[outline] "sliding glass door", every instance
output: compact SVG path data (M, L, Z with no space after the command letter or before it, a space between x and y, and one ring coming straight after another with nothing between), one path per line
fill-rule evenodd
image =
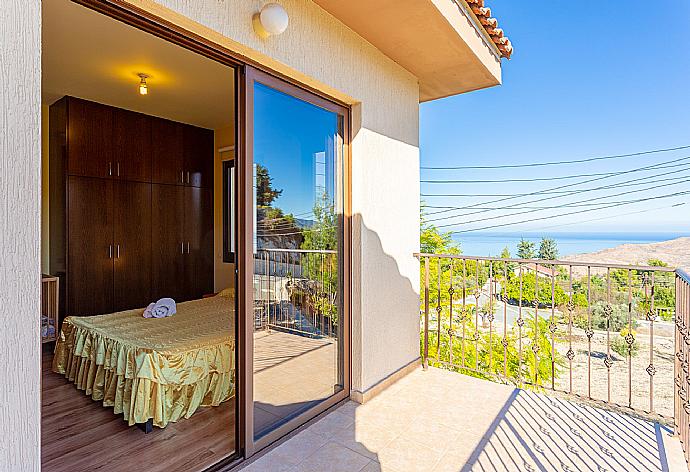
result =
M347 258L346 197L346 143L347 115L345 109L267 75L250 70L246 84L247 108L247 161L251 161L251 213L252 287L253 299L247 309L250 320L252 367L251 431L254 441L281 434L349 393L348 332L347 274L345 268Z

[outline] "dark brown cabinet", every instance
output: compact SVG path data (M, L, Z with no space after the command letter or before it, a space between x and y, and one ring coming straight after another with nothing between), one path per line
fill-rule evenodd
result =
M174 185L152 184L152 191L152 285L152 298L170 297L181 300L187 296L185 284L180 282L185 280L185 265L186 253L184 219L184 187Z
M211 190L205 188L185 187L184 196L185 219L184 224L186 241L185 276L185 285L187 289L187 299L199 298L213 290L213 253L206 249L213 246L213 226L212 199Z
M213 155L214 136L213 131L201 128L193 127L185 127L184 138L184 145L185 185L196 187L212 188L213 184L213 160L205 159L202 156Z
M152 153L152 122L155 118L128 110L114 109L113 142L113 177L130 181L151 182Z
M76 177L69 177L67 204L71 222L67 231L70 244L68 249L67 262L69 268L73 268L73 273L67 279L68 308L71 314L86 315L110 312L113 302L113 264L114 250L112 242L113 214L113 189L111 181L96 178Z
M184 168L183 135L185 127L178 123L172 121L161 119L157 119L152 122L152 183L184 185L185 179Z
M213 131L69 97L65 97L50 107L50 163L51 195L50 222L51 272L63 279L66 303L60 315L91 315L144 307L150 302L162 297L171 297L180 301L200 298L213 290Z
M152 193L150 184L123 181L114 183L114 219L113 232L114 254L114 299L113 310L118 311L136 307L145 307L151 300L151 222L152 210L151 199Z
M53 106L64 107L69 125L66 130L67 158L67 166L69 175L75 175L106 178L112 176L114 168L113 163L113 109L107 106L71 97L65 97Z

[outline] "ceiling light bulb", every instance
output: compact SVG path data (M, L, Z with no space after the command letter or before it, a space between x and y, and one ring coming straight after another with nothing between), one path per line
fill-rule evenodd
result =
M145 74L137 74L140 78L139 89L139 93L142 95L147 95L148 91L146 80L149 76Z

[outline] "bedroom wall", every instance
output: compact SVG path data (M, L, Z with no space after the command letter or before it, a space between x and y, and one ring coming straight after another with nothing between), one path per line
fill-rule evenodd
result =
M355 393L365 391L400 368L419 358L419 265L412 255L419 247L419 154L418 143L419 87L415 77L310 0L279 0L290 16L290 24L286 32L279 36L261 40L252 29L252 17L266 1L260 0L129 0L134 4L183 27L353 106L352 155L353 265L352 302L352 386Z
M221 153L218 149L228 146L234 146L235 142L235 132L234 125L228 127L215 130L214 181L214 291L217 292L225 288L235 286L235 264L223 262L223 205L222 184L223 186L222 164L223 160L234 159L234 151Z
M40 467L40 400L41 352L39 324L40 303L41 153L41 0L9 0L2 2L2 17L0 21L0 63L2 67L2 85L0 89L0 246L3 250L0 262L0 318L2 325L0 332L0 360L3 374L0 378L0 471L38 471Z

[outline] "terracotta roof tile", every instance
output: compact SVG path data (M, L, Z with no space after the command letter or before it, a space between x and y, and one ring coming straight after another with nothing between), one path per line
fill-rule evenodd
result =
M513 52L513 48L512 44L501 28L498 28L498 20L491 16L491 9L486 6L484 0L459 0L466 2L485 30L499 51L502 57L509 59Z

